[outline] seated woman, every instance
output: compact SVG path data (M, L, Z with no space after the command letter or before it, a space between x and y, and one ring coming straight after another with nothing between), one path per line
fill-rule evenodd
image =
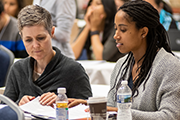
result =
M178 58L173 54L169 46L168 42L167 32L159 21L159 15L157 10L150 4L144 1L131 1L121 6L116 14L115 19L115 24L116 34L113 36L115 37L118 49L123 53L129 53L126 56L118 60L114 69L112 73L110 85L110 90L108 94L107 111L117 111L116 94L122 80L127 80L132 90L132 116L133 120L179 120L180 118L180 73L179 75L180 67L180 62ZM69 107L71 107L81 102L86 104L85 100L79 100L70 99L69 102L70 102Z
M79 60L86 59L106 60L109 61L114 62L116 61L123 56L125 55L121 53L120 53L116 47L115 48L116 44L114 38L113 40L114 30L114 18L116 11L116 7L114 1L115 0L90 0L88 4L88 6L85 17L86 25L82 30L75 41L71 44L76 59L81 59Z
M76 62L72 59L62 55L60 50L56 47L52 47L51 43L51 39L54 33L54 27L53 27L50 13L42 7L35 5L27 6L21 10L18 16L18 25L21 36L29 57L18 61L12 66L7 82L5 90L4 95L8 97L18 104L18 105L22 105L30 101L35 97L40 96L40 102L45 105L51 105L55 102L57 95L57 87L65 87L67 91L67 96L73 98L77 98L86 99L92 95L89 79L83 68L80 64Z
M166 30L167 31L170 29L178 29L176 22L173 18L172 15L173 13L171 7L162 0L144 0L150 3L153 7L157 9L160 15L160 22L164 27Z

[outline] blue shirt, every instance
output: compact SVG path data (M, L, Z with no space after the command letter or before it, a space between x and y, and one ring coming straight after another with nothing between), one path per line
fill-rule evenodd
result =
M133 84L132 75L132 73L128 82L128 85L131 89L132 91Z
M160 22L164 27L166 30L167 32L169 30L172 20L172 14L168 12L163 9L160 11Z

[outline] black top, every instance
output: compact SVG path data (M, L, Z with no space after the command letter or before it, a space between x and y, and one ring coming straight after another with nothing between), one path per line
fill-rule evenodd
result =
M103 37L101 43L102 41L103 47L103 54L102 52L103 60L105 60L111 62L115 62L120 58L124 56L126 54L122 54L121 51L120 53L117 47L116 46L116 41L113 37L115 33L114 27L112 24L112 27L107 30L109 31L105 31L104 29L103 33ZM90 32L91 34L90 30L87 38L86 41L86 42L83 49L81 54L80 57L81 57L80 60L82 57L82 55L85 59L86 58L90 60L92 59L92 55L91 42L91 37ZM83 30L85 28L82 28L77 36L75 40L76 42L76 40ZM85 54L86 56L85 58L84 56ZM86 54L84 53L85 51L86 53Z
M33 81L33 79L34 61L36 60L31 57L26 58L18 61L13 65L9 75L4 94L6 96L13 100L13 101L18 103L21 98L25 95L35 96L39 96L47 92L53 92L57 94L57 88L60 87L65 87L67 92L66 93L67 97L70 98L77 98L86 99L92 95L89 79L82 66L78 63L72 59L65 56L61 54L60 50L54 47L53 48L56 52L56 54L51 60L40 77L35 81Z

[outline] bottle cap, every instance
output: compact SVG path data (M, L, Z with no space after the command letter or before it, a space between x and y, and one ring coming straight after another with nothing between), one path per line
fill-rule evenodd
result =
M128 84L128 81L124 80L120 82L122 83L120 84Z
M57 93L64 93L62 94L66 93L66 88L65 88L61 87L63 88L58 88Z

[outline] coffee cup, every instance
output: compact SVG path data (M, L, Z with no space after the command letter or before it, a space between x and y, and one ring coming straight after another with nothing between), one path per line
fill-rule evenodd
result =
M107 102L107 98L105 97L89 97L87 102L89 106L91 118L91 120L106 120L107 112L106 104Z

